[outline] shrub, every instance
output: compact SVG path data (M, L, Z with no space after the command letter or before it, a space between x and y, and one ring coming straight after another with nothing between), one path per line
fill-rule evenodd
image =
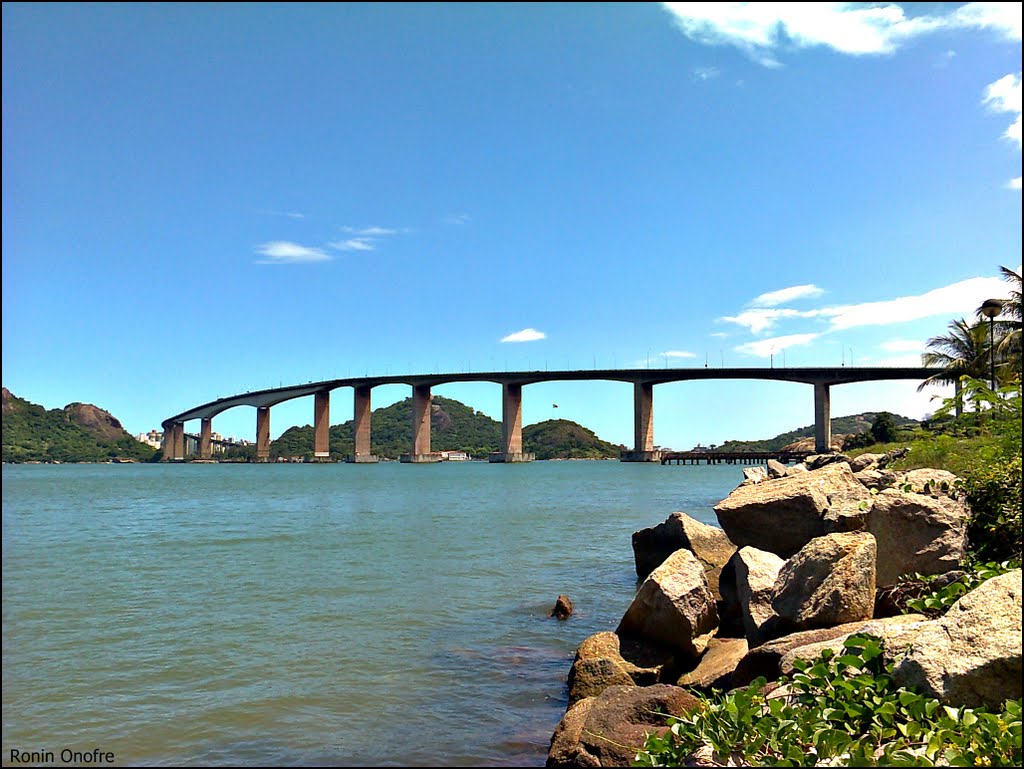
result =
M681 766L698 750L711 749L713 764L785 766L844 765L871 766L906 766L1021 765L1021 700L1006 702L1000 712L943 706L939 701L896 686L890 677L891 665L884 664L880 640L870 635L855 635L846 640L842 656L827 650L812 662L798 662L787 696L774 698L764 693L765 679L758 679L746 688L729 693L719 701L704 700L704 707L679 718L668 718L669 728L662 736L651 734L633 764L637 766Z
M1013 558L1020 559L1022 555L1022 461L1020 454L1008 460L997 460L972 468L959 483L972 512L968 525L968 536L971 550L979 560L1000 561Z

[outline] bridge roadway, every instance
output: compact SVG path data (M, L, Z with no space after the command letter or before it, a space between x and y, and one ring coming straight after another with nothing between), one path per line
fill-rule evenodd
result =
M405 384L413 389L413 437L410 453L402 456L402 462L433 462L440 457L430 449L430 417L431 387L462 382L491 382L501 385L503 392L502 449L489 458L496 462L522 462L533 458L522 450L522 388L530 384L555 381L620 381L634 385L634 450L623 452L622 461L660 461L660 453L654 450L653 417L653 385L683 381L716 380L766 380L808 384L814 387L815 442L817 452L826 451L831 444L830 387L835 385L882 380L922 380L940 371L933 368L844 367L797 367L791 368L690 368L491 372L374 376L328 380L242 393L202 404L164 420L164 458L172 461L185 459L184 422L200 419L199 458L211 458L212 418L230 408L248 406L256 408L257 462L270 460L270 407L300 397L314 395L314 458L322 460L329 458L328 437L331 391L348 386L354 390L355 451L349 462L377 462L371 451L371 390L380 385Z

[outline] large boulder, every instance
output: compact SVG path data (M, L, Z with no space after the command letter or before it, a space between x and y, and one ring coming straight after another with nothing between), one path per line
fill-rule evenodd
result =
M877 585L881 587L895 585L901 575L916 573L927 574L940 574L957 569L966 552L967 543L966 532L970 512L965 503L944 493L930 494L907 491L894 487L879 492L867 517L867 530L876 537L878 545Z
M620 767L631 766L637 752L644 745L648 733L665 731L665 715L682 716L700 706L700 700L682 688L660 684L648 687L612 686L597 696L579 701L567 711L553 734L546 763L546 767Z
M953 490L955 484L958 479L956 475L948 471L930 468L920 468L904 472L898 473L895 481L897 486L906 487L907 491L932 494L947 494Z
M769 478L768 473L765 467L760 466L744 467L743 472L744 480L741 485L749 485L759 483Z
M632 536L632 542L637 576L643 580L677 550L686 549L692 552L704 567L710 588L717 598L721 597L718 589L719 575L722 568L736 550L736 546L730 541L722 529L702 523L681 512L675 512L670 515L667 520L656 526L635 532Z
M828 535L814 539L782 566L775 585L772 607L779 618L779 627L794 631L825 627L869 619L873 616L875 593L876 544L874 536L865 532L849 532Z
M717 628L718 618L715 600L710 590L703 566L689 550L678 550L671 555L644 581L615 632L620 635L637 637L667 646L678 651L686 659L695 659L703 653L709 637Z
M833 627L797 632L769 641L751 649L741 660L734 671L732 683L734 687L746 686L758 677L764 677L770 681L776 680L781 676L780 667L782 658L791 650L828 640L847 636L858 631L868 623L862 621Z
M872 494L854 477L847 463L840 462L807 472L737 488L714 508L719 522L728 537L737 547L752 546L772 552L784 558L790 557L811 540L831 532L851 530L862 526Z
M748 652L747 640L741 639L725 639L713 638L709 642L706 652L695 669L678 677L677 686L692 688L709 695L714 690L723 691L732 688L732 674L739 662Z
M855 633L863 633L881 637L884 648L891 649L906 648L917 629L927 622L927 617L919 614L907 614L880 619L875 619L844 626L856 628L829 639L809 643L792 648L781 656L779 663L779 671L782 675L791 676L795 670L794 662L798 659L809 661L816 659L826 648L838 655L844 654L844 642Z
M595 696L608 687L616 685L629 686L633 685L648 686L675 677L677 671L673 651L636 639L622 639L614 633L603 631L588 637L580 644L568 676L569 706L582 699Z
M776 621L776 615L771 603L774 593L774 586L785 561L775 554L748 546L741 549L734 555L730 563L735 571L737 596L746 639L750 646L755 646L764 641L770 635L772 626Z
M812 471L826 466L831 464L844 463L849 464L849 457L840 453L835 452L830 453L811 455L806 457L804 463L808 469Z
M771 479L786 477L788 469L784 463L774 459L769 459L767 462L767 469L768 477Z
M1006 699L1020 699L1022 695L1022 571L1018 569L989 580L961 598L942 617L923 624L904 653L885 652L894 662L893 679L899 684L933 696L952 706L961 707L987 706L998 709Z
M876 470L880 461L886 455L875 453L865 453L850 459L849 462L851 469L855 474L867 470Z

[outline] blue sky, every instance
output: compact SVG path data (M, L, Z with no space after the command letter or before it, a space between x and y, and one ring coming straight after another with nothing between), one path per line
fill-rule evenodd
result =
M1021 248L1021 4L891 4L187 5L3 4L3 385L51 409L79 399L108 409L135 433L193 405L246 390L359 374L609 367L917 364L925 342L989 297L1005 295L997 267L1019 268ZM771 435L814 421L810 386L731 381L664 385L655 389L655 442L673 447ZM625 384L596 382L531 385L524 390L524 421L573 418L615 443L632 441L632 390ZM835 387L833 415L884 409L920 417L935 406L909 382ZM434 389L500 419L500 388L474 383ZM274 407L271 434L312 421L311 397ZM213 422L217 432L253 438L254 411L227 411ZM332 422L351 418L351 390L339 389L332 398ZM375 408L408 396L407 387L375 389Z

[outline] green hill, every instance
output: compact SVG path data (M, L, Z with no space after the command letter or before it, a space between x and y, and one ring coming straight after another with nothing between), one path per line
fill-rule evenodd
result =
M431 448L435 451L464 451L475 457L482 458L499 449L501 438L501 423L455 400L434 395L431 410ZM593 432L575 423L564 420L552 420L523 428L524 451L536 453L538 459L565 458L593 458L618 455L618 448L596 437ZM410 451L412 440L412 399L408 398L390 406L375 410L372 416L372 452L378 456L394 458ZM307 425L290 428L271 444L271 457L309 457L313 450L313 427ZM344 458L354 452L354 422L350 421L330 427L330 452L336 458Z
M114 459L148 461L155 453L154 449L138 441L124 430L120 422L107 412L91 404L73 403L62 409L47 410L40 406L16 397L5 386L2 390L2 462L100 462Z
M715 448L719 451L776 451L798 441L814 437L814 425L809 425L778 435L773 438L753 441L730 440ZM831 419L832 436L847 435L858 435L869 431L874 421L880 412L865 412L859 414ZM906 425L918 425L916 421L893 413L893 420L897 428Z

